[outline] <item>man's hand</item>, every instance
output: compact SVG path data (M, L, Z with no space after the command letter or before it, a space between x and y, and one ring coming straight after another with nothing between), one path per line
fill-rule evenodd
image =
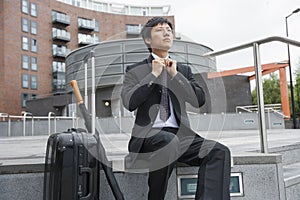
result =
M167 58L169 59L165 59L165 66L167 67L165 67L168 73L173 77L178 73L177 70L177 62L174 60Z
M163 70L164 66L165 68L165 63L164 59L154 59L152 62L152 74L156 76L157 77L160 75Z

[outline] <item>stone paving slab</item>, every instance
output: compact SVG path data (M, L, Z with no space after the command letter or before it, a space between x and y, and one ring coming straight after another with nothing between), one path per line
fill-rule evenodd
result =
M24 137L0 137L0 165L16 165L44 163L44 159L46 150L46 145L48 136L28 136ZM228 146L231 150L233 156L250 151L259 152L260 148L259 134L257 130L252 130L244 131L235 130L233 131L211 132L198 132L201 136L218 141ZM118 133L114 134L109 134L101 135L101 140L106 150L108 156L110 160L123 157L127 154L127 147L130 136L128 133ZM275 130L268 130L268 144L270 149L275 148L298 144L300 145L300 129L277 129Z

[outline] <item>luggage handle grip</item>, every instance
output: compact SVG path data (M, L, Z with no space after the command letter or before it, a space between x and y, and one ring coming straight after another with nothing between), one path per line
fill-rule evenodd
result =
M78 104L81 105L79 104L83 104L83 99L81 94L76 80L72 80L70 83L70 84L72 87L74 91L75 95L77 99Z
M89 200L92 194L93 188L93 174L91 168L87 167L81 167L80 169L80 173L88 173L89 175L89 192L86 196L82 197L80 197L80 200Z

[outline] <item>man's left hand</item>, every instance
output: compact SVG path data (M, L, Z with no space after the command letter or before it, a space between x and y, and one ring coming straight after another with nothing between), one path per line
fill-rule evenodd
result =
M165 67L168 73L173 77L178 73L177 70L177 62L174 60L170 59L166 59L165 62Z

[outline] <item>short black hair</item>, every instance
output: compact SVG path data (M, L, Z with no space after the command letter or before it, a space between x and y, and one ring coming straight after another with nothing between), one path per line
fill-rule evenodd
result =
M145 42L146 38L151 38L151 32L152 28L159 24L165 24L165 23L169 25L169 26L173 31L173 26L171 22L167 19L162 17L154 17L147 21L147 22L143 27L141 31L141 35L150 53L151 52L152 52L150 45Z

